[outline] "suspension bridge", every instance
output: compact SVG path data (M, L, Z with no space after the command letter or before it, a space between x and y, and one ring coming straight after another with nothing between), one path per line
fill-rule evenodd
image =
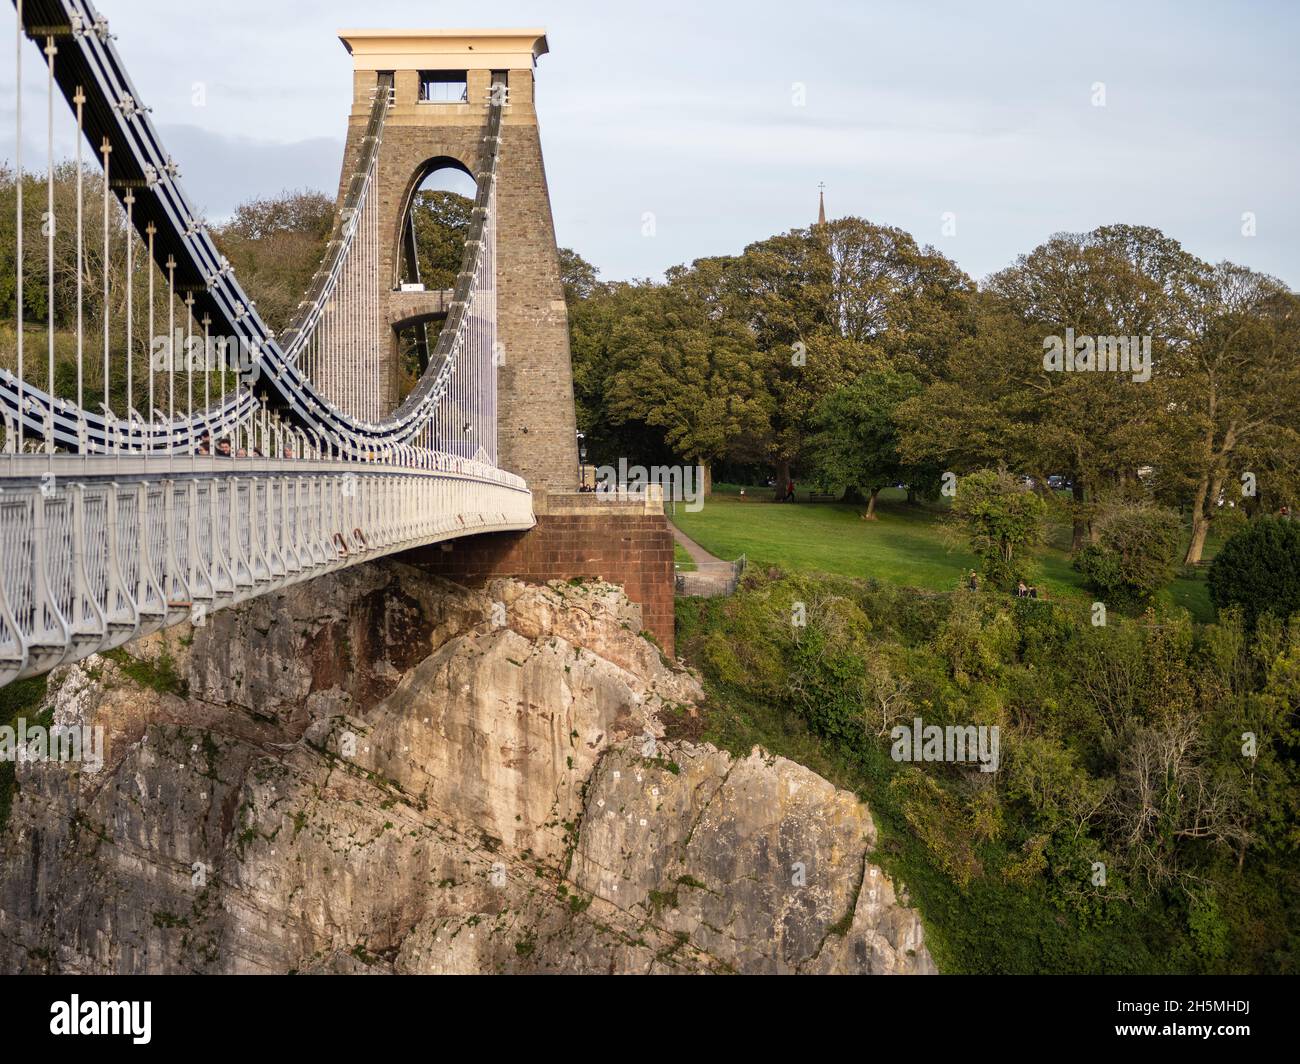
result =
M576 455L566 321L532 98L532 66L547 46L541 31L353 31L342 38L355 62L354 98L336 216L328 249L290 325L276 333L269 329L183 191L180 175L127 73L107 22L87 0L15 0L16 329L10 350L0 352L0 686L115 647L152 632L347 566L455 538L534 527L533 489L571 488ZM448 163L471 174L478 188L455 290L419 298L397 290L413 192L431 167ZM395 385L395 324L419 327L423 369L403 395ZM75 134L75 202L55 197L56 135L70 125ZM428 66L462 76L465 95L445 102L424 98ZM56 237L71 233L75 263L56 263ZM56 308L75 307L75 327L56 328ZM42 196L23 180L28 167L46 174ZM46 148L40 160L22 157L33 140ZM93 290L98 314L82 314ZM34 71L46 82L32 101Z

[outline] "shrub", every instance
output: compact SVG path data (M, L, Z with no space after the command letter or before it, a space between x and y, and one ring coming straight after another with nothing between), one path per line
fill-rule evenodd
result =
M1042 541L1046 506L1042 499L1024 486L1018 479L1006 473L985 469L970 474L961 480L951 510L954 519L968 536L972 552L981 559L985 580L989 586L1009 590L1028 574L1020 555Z
M1253 629L1261 616L1270 613L1282 620L1300 610L1300 522L1274 517L1264 517L1257 519L1226 542L1211 564L1208 580L1211 599L1219 610L1238 605L1249 628Z
M800 573L769 581L758 575L730 599L679 600L679 650L701 668L707 691L692 737L744 757L756 746L806 765L868 803L879 834L878 857L925 915L929 948L944 971L1290 971L1298 950L1297 911L1286 891L1295 874L1296 802L1286 755L1295 745L1292 720L1300 686L1300 633L1264 616L1253 633L1233 630L1198 640L1186 614L1092 627L1071 605L958 593L937 595L834 577ZM968 765L895 762L892 726L916 716L928 725L998 725L1001 765L992 778ZM1245 729L1262 739L1245 773L1241 769ZM792 604L806 605L806 627L792 624ZM1105 863L1106 882L1096 882L1097 862Z
M991 619L986 619L980 603L973 596L959 596L953 604L953 609L935 638L934 648L947 664L954 679L963 687L972 680L986 679L996 675L1003 664L1014 659L1019 643L1019 636L1010 615L1000 609Z
M1074 566L1084 577L1088 587L1105 600L1113 604L1144 603L1173 579L1176 571L1181 535L1181 521L1176 511L1152 505L1137 505L1113 511L1102 519L1098 531L1099 542L1086 547L1075 556Z

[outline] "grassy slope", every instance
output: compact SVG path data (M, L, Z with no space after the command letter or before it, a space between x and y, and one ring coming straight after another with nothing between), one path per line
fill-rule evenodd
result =
M700 664L709 696L699 720L670 722L669 735L709 742L742 757L755 745L804 765L843 788L853 791L868 804L880 834L873 859L908 890L925 921L927 944L944 973L1132 973L1188 970L1187 959L1179 954L1178 916L1153 899L1109 906L1100 920L1058 910L1037 882L1024 889L1004 881L1001 870L1021 854L1008 851L1002 841L972 846L985 871L963 887L937 865L935 856L910 823L891 783L901 770L881 744L864 743L855 757L844 744L813 732L793 703L754 696L748 676L735 683L710 666L705 644L713 637L732 643L742 638L737 619L756 606L761 596L742 591L730 599L678 599L677 607L678 648L689 660ZM834 578L807 577L838 593L852 593ZM884 635L887 621L878 615L874 620Z
M882 493L874 523L861 520L861 505L829 503L782 505L770 503L770 489L748 488L744 499L733 486L719 485L700 511L690 514L679 504L672 520L701 546L726 560L744 554L752 564L773 565L789 571L816 571L855 577L873 577L883 581L933 590L952 590L977 562L964 544L944 527L942 506L907 507L903 492L892 488ZM1089 602L1093 599L1070 564L1068 528L1057 526L1049 530L1048 543L1036 553L1040 586L1049 598ZM1197 621L1212 622L1213 613L1203 572L1177 579L1161 595L1162 602L1186 607ZM1205 554L1211 558L1219 543L1212 537Z

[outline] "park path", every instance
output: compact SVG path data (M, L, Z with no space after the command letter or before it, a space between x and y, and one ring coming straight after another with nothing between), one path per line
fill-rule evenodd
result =
M721 560L707 551L683 532L674 524L672 528L674 538L687 552L697 567L696 572L678 573L678 592L682 594L711 596L731 593L736 576L736 568L734 563Z

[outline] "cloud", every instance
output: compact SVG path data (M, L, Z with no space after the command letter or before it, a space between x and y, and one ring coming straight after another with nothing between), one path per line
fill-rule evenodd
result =
M170 153L180 166L183 185L195 209L210 222L219 222L230 216L239 204L253 198L274 195L286 189L316 189L333 196L338 187L343 148L342 139L320 138L284 143L225 135L190 125L161 126L159 132Z
M1091 0L1083 5L1050 5L1025 0L844 3L840 0L751 0L750 4L663 0L647 18L645 4L611 4L605 0L497 0L491 23L547 26L552 50L537 67L537 98L559 240L589 257L609 277L644 276L702 255L738 252L748 243L812 220L818 181L825 181L831 214L854 213L911 230L977 276L1006 264L1052 233L1121 220L1156 225L1204 258L1230 257L1300 284L1300 222L1293 192L1300 167L1300 70L1292 54L1300 25L1300 5L1270 0L1235 6L1172 0ZM164 0L100 0L140 95L151 107L196 206L218 221L245 199L305 186L335 193L351 87L350 63L335 34L341 25L478 25L484 16L477 0L386 0L361 11L349 0L270 4L262 0L223 0L203 6ZM25 159L44 159L40 55L32 45L25 60ZM0 76L0 124L13 120L11 80ZM13 5L0 3L0 40L13 40ZM958 237L939 240L939 215L958 213ZM1259 216L1258 238L1240 236L1240 215L1249 209ZM657 238L641 237L641 213L657 213ZM1093 83L1106 83L1106 107L1090 106ZM70 147L66 121L56 131L56 152ZM793 106L793 83L807 87L806 107ZM190 102L196 83L207 89L204 108Z

